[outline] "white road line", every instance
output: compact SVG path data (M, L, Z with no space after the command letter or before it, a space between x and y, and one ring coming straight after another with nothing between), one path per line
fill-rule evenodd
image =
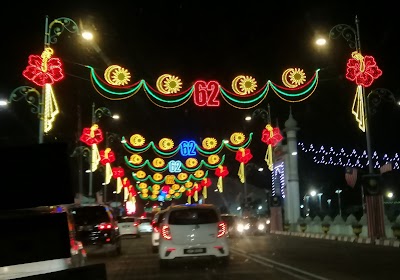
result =
M269 259L258 255L252 254L248 254L251 256L271 263L293 271L295 271L311 277L316 279L323 280L329 280L329 279L312 273L302 270L292 266Z
M268 267L273 268L282 272L290 275L298 279L305 280L309 279L293 273L294 272L300 273L304 275L306 275L314 279L323 280L329 280L328 278L322 277L318 275L302 270L295 267L284 264L255 254L247 254L245 251L236 249L237 248L230 248L231 252L247 257L256 262L263 265ZM276 265L275 266L271 265L272 264ZM283 268L288 269L284 270Z

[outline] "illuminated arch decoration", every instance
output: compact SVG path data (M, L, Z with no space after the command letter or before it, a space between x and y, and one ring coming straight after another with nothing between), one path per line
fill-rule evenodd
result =
M98 144L103 141L103 133L101 129L100 129L96 123L89 128L84 128L82 133L80 137L80 141L91 147L91 162L90 166L91 172L92 172L96 171L101 158L100 159L100 154L98 148Z
M209 137L205 138L202 143L203 146L198 145L197 143L193 141L196 152L203 156L209 157L212 154L220 153L224 147L231 151L235 152L241 148L245 148L249 146L252 140L253 133L249 134L248 138L245 137L243 133L236 132L231 135L229 142L220 141L220 145L217 145L218 142L213 138ZM183 144L181 144L186 142L184 141L177 145L173 145L170 150L164 150L158 145L156 145L153 140L146 144L144 140L144 137L138 134L135 134L130 137L130 141L128 142L125 137L122 137L123 146L128 152L137 154L147 152L151 147L157 156L167 158L175 156L178 152L184 149ZM206 139L210 141L211 144L204 144ZM174 142L171 140L172 144Z
M52 85L57 82L63 79L64 77L61 60L58 58L53 57L54 50L47 46L39 57L39 55L30 55L28 58L28 65L22 73L24 77L43 88L43 112L38 112L44 115L38 117L43 118L44 126L44 132L46 133L51 130L56 117L59 113L59 109L57 101L55 97Z
M191 174L184 180L179 180L176 176L172 175L167 175L162 179L158 181L154 180L154 178L150 175L148 175L144 177L138 176L138 172L132 172L132 176L136 182L144 182L149 181L153 184L172 184L176 183L183 184L190 181L200 181L207 177L208 175L208 171L203 171L205 175L198 177L195 176L197 175ZM199 170L195 171L198 172Z
M268 145L267 151L265 156L265 160L267 164L270 171L273 171L273 158L272 147L275 147L278 143L282 141L283 137L280 132L279 126L274 128L269 124L267 124L265 128L264 128L262 132L262 136L261 140Z
M129 98L137 93L142 88L151 102L157 106L167 109L171 109L179 107L183 105L193 97L193 102L198 106L205 107L218 107L220 104L220 97L231 106L240 109L250 109L255 107L261 103L266 97L270 88L283 100L289 102L300 102L310 97L315 90L318 83L318 75L319 69L317 69L311 79L307 81L303 70L299 68L290 68L284 71L283 80L284 86L280 86L269 80L264 85L258 86L256 79L251 76L245 75L240 75L234 78L231 84L232 90L229 90L221 85L218 81L214 80L207 81L199 80L184 89L182 80L177 76L169 74L164 74L158 77L155 88L142 79L129 85L117 85L110 75L110 67L107 71L106 80L100 77L91 66L87 66L90 70L90 79L95 90L102 96L111 100L119 100ZM124 70L123 78L127 76L129 72L120 66L114 65L111 69L111 73Z
M352 113L355 117L360 129L365 133L365 123L364 92L364 88L371 86L372 82L376 79L382 75L382 71L378 67L375 60L372 56L362 56L360 52L354 51L351 56L347 63L346 76L347 79L356 83L357 87L355 96L352 107Z
M104 184L107 185L110 183L112 176L112 174L111 163L114 162L116 158L114 152L110 149L112 148L107 148L104 150L100 150L99 154L100 156L100 162L104 167L105 165L105 177Z
M303 152L313 154L313 161L318 164L338 166L349 167L354 167L362 169L368 167L368 157L366 151L358 152L353 148L350 153L343 148L337 149L330 147L326 149L323 145L318 148L313 144L307 145L299 141L298 145ZM388 163L392 163L392 169L400 169L400 157L398 153L390 156L386 153L382 155L375 151L374 150L372 157L374 169L380 169L384 164Z

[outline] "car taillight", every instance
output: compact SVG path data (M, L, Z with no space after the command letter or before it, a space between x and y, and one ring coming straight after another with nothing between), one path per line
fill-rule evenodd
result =
M139 225L136 221L135 223L134 221L133 226L137 227Z
M168 225L163 225L161 229L161 235L164 239L169 240L173 239L172 238L170 231L170 229Z
M101 230L111 229L112 228L112 224L110 223L102 223L97 227Z
M153 226L153 230L155 233L159 233L159 227L155 226Z
M219 238L223 236L227 233L227 227L225 223L226 222L219 222L218 227L218 233L217 237Z

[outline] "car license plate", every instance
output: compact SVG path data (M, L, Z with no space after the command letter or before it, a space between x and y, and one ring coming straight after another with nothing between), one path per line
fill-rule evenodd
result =
M204 253L206 252L206 248L191 248L189 249L184 249L184 254L195 254Z
M121 227L125 228L129 228L131 226L127 225L124 225Z

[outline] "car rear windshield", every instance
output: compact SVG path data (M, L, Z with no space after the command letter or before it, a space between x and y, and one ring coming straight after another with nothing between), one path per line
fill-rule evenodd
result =
M142 224L145 223L151 223L151 219L146 218L142 218L137 221Z
M200 224L217 223L219 220L218 215L216 211L212 209L178 209L180 210L175 210L170 213L169 219L168 223L172 225L183 225Z
M119 224L120 223L122 223L133 222L131 223L135 222L135 218L133 217L122 217L118 219Z
M234 216L222 216L222 220L224 220L228 225L229 223L229 225L234 223L236 219Z
M72 213L74 217L74 220L77 225L96 224L107 222L110 222L110 218L105 208L104 207L100 207L94 206L96 207L81 207L72 209Z

